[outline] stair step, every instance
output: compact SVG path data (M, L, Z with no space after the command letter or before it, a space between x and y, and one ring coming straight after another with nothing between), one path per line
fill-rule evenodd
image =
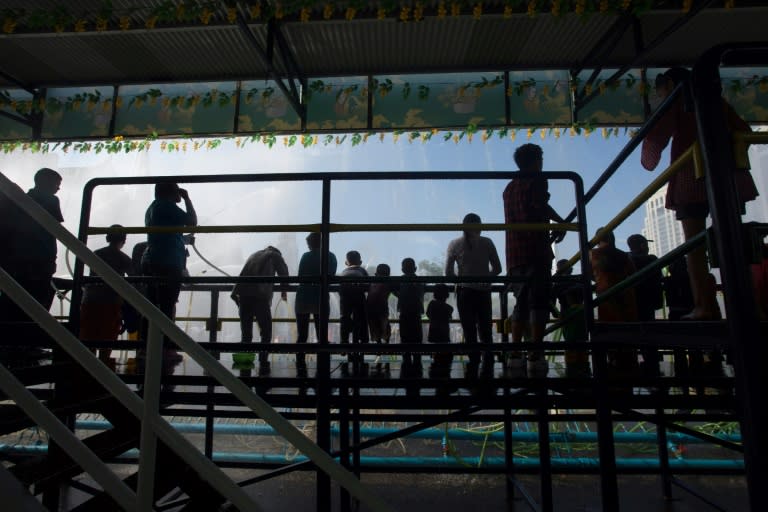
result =
M108 395L103 394L97 397L92 397L88 399L81 399L71 403L57 403L54 401L49 401L46 407L59 417L73 415L85 412L93 412L101 409L107 404L115 400ZM0 435L4 435L22 430L26 428L34 427L36 425L16 404L0 404Z
M11 473L25 486L35 485L37 489L41 489L49 485L72 478L82 472L78 464L61 451L55 450L45 455L22 462L10 468ZM109 430L95 434L83 440L83 443L101 459L113 458L138 445L139 432L128 429L113 428Z

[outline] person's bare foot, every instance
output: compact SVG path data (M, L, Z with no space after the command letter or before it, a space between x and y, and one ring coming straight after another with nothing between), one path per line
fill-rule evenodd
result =
M689 313L685 315L681 316L681 320L708 321L721 319L721 314L719 310L707 310L699 308L696 308Z

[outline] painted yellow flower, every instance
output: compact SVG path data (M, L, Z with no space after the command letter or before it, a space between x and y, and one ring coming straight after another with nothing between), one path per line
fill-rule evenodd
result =
M85 32L87 27L87 20L83 19L79 19L75 22L74 27L74 31L80 33Z
M249 10L250 17L254 20L258 20L261 16L262 11L261 4L262 3L258 2L257 3L251 6Z
M3 25L3 32L7 34L12 34L15 30L17 25L17 21L15 19L8 17L7 16L4 20Z
M107 30L108 26L108 19L101 17L97 17L96 19L95 26L95 30L99 32L102 32Z
M536 16L537 12L537 0L530 0L527 5L527 15L532 18Z
M323 12L323 18L327 20L331 18L332 17L334 8L332 3L329 2L324 5Z
M234 7L230 7L228 8L227 9L227 14L226 16L229 23L235 23L237 19L237 9Z
M413 15L414 21L419 21L423 20L424 6L422 2L416 2L416 3L413 10Z
M126 16L120 16L118 25L121 31L126 31L130 29L131 22L130 17Z
M152 16L148 18L147 18L145 22L145 28L148 29L154 29L158 20L158 16Z
M399 18L401 22L408 22L410 15L410 7L406 6L403 6L400 11Z
M482 3L478 2L473 8L473 15L474 19L480 19L480 16L481 18L483 12L483 8Z
M307 7L303 7L300 12L299 18L301 22L308 22L310 19L311 10Z
M213 13L210 9L206 7L201 12L199 16L200 21L204 25L208 25L213 15Z

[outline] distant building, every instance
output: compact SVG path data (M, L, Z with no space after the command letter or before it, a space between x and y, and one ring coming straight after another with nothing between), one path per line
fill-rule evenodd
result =
M653 241L649 243L650 252L660 257L667 253L684 242L684 236L681 223L676 220L674 211L666 209L664 205L666 196L667 186L665 185L646 201L645 206L645 212L644 227L641 233L648 239Z

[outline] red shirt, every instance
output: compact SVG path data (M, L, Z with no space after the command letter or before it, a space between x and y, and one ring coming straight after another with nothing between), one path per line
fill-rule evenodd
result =
M548 182L540 173L536 172L529 177L522 177L513 179L504 190L503 199L506 224L519 223L549 223L549 204ZM519 265L540 264L544 261L550 265L554 255L549 243L549 231L506 231L506 257L508 270Z
M697 139L697 129L695 113L684 111L682 101L678 99L646 136L642 144L641 163L646 170L653 170L658 165L662 152L671 139L672 143L670 155L672 163L689 148ZM705 179L696 179L692 159L669 180L665 205L668 209L677 210L679 206L707 203ZM757 191L750 175L743 170L735 173L737 190L742 203L757 198ZM750 131L749 125L737 115L730 105L723 103L729 131Z

